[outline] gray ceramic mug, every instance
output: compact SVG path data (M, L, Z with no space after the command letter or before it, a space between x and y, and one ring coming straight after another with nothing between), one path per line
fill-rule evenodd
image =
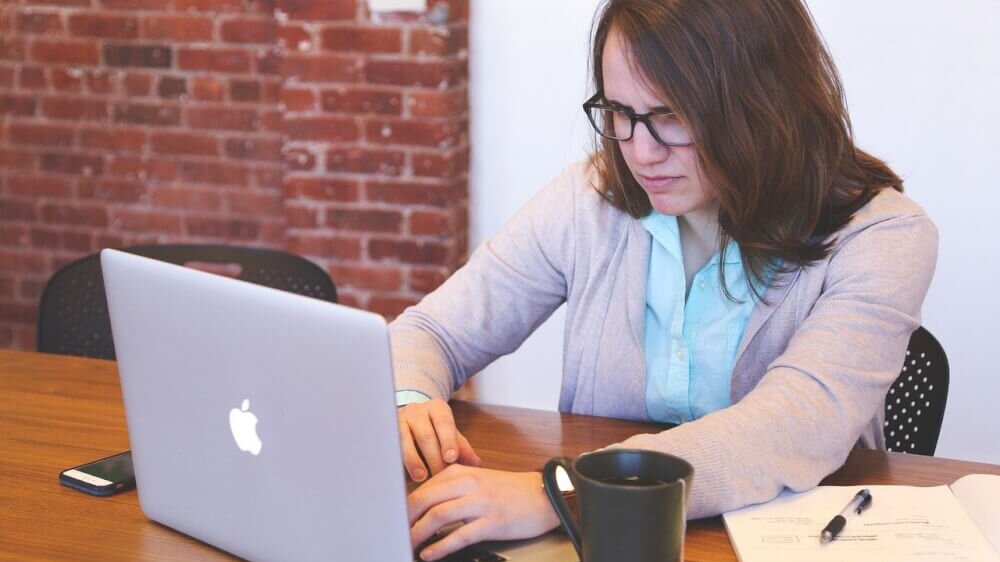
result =
M550 460L543 470L543 481L547 495L583 562L681 562L683 555L683 544L686 527L686 507L693 474L693 467L682 458L657 452L640 450L612 449L584 455L576 459L561 457ZM556 470L559 466L565 468L576 491L581 520L577 523L556 483Z

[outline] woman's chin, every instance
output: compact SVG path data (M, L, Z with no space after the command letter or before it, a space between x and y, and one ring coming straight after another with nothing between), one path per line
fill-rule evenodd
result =
M676 216L680 216L694 210L694 206L686 203L675 196L669 196L649 194L650 203L655 210L664 215Z
M699 196L700 194L694 196L689 192L685 194L681 192L669 193L653 193L646 191L647 195L652 206L655 210L664 215L677 216L682 216L694 213L703 213L717 209L717 203L711 198Z

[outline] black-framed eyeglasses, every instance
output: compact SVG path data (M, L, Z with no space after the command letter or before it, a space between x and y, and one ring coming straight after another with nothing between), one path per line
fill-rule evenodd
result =
M629 108L609 103L603 99L603 91L599 91L582 105L595 131L604 138L620 141L629 141L634 135L635 127L637 122L643 123L654 139L665 146L674 147L685 147L694 144L690 134L678 116L672 110L655 110L642 114L636 113Z

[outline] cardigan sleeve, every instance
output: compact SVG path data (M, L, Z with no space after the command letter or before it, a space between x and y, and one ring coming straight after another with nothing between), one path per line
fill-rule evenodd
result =
M686 458L695 468L689 511L690 518L710 516L774 498L785 488L804 492L841 466L859 437L883 405L886 393L899 372L910 335L919 325L920 309L931 280L937 257L937 231L926 215L907 215L884 219L855 232L837 244L830 259L821 295L792 337L783 353L771 363L758 385L736 404L662 433L638 435L614 446L660 450Z
M582 179L578 165L569 167L539 192L494 236L473 253L467 263L438 288L394 320L389 327L393 364L397 390L411 390L446 399L471 376L499 357L516 350L527 337L565 301L572 278L575 196Z

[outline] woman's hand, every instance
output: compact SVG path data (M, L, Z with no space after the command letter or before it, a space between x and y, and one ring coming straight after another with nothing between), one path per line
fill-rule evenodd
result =
M415 548L444 527L457 523L462 525L442 539L422 550L419 554L423 560L436 560L472 544L486 540L505 540L527 538L537 536L558 526L559 521L543 489L541 472L515 473L452 465L410 494L408 504L412 543Z
M410 404L401 408L398 414L403 455L404 466L411 479L418 482L425 480L429 475L438 474L449 465L456 462L472 466L481 466L481 460L472 448L468 440L457 430L451 409L444 400L436 398L427 402Z

